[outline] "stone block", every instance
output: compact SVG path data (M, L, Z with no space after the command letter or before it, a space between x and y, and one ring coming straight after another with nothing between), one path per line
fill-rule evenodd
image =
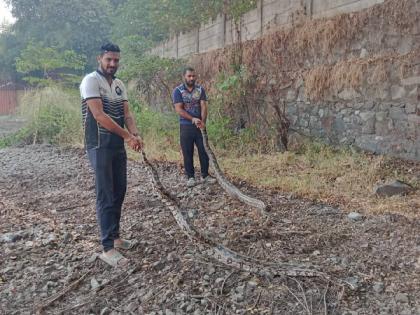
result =
M333 123L333 130L338 134L343 134L346 129L346 125L343 117L336 116Z
M408 117L407 116L405 112L404 108L398 107L391 107L390 111L389 112L389 117L394 120L404 120Z
M313 129L321 129L322 125L321 127L321 122L318 117L312 116L311 115L309 123L309 127Z
M394 86L391 86L391 97L394 101L395 100L401 99L405 97L407 93L405 88L401 86L396 85L392 85Z
M295 104L291 104L287 106L286 111L287 115L293 115L297 114L297 105Z
M414 103L418 103L419 97L418 86L416 86L409 91L407 101L410 102Z
M375 119L373 118L369 120L363 122L362 129L362 133L365 134L375 134Z
M374 135L362 135L360 136L355 138L355 145L360 148L367 151L375 153L376 151L377 153L378 141L378 137Z
M412 76L414 77L409 77L401 80L401 84L405 86L415 85L419 85L420 83L420 76Z
M376 121L379 122L384 122L388 117L388 113L386 112L378 112L374 115L376 116Z
M417 105L415 104L411 104L409 103L405 105L405 113L408 114L415 114L417 109Z
M360 58L367 58L369 56L369 52L366 50L368 49L362 48L360 54Z
M376 114L373 112L368 111L366 112L360 112L359 115L361 118L363 122L369 121L370 120L375 119Z
M407 119L408 121L413 123L420 127L420 116L416 114L409 114L411 115L407 115Z
M297 91L293 89L289 89L287 92L287 96L286 97L287 101L292 101L296 100L297 96Z
M321 125L323 129L324 129L327 134L331 134L333 132L335 117L331 116L323 116L321 119Z
M357 91L352 88L347 88L343 89L339 94L338 92L338 97L343 100L353 100L357 99L361 97L361 94L357 92Z
M413 48L413 38L407 36L405 37L400 38L400 40L397 46L396 45L398 53L402 55L409 53Z
M309 126L309 120L306 119L302 117L295 123L299 126L303 128L308 128Z
M392 122L392 120L388 118L383 121L376 121L375 124L375 131L377 135L384 136L389 135L392 131L393 127Z
M373 93L373 96L377 99L381 100L385 100L389 98L389 89L379 86L381 87L376 88Z
M296 125L298 121L298 116L296 115L288 115L288 118L290 122L291 126L296 126Z

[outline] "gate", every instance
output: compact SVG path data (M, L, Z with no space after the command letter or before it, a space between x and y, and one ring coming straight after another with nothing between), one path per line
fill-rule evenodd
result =
M15 114L18 106L18 95L21 90L13 83L12 82L6 83L1 83L0 81L0 115L8 115Z
M6 115L13 114L16 112L17 104L17 91L15 90L0 90L0 115Z

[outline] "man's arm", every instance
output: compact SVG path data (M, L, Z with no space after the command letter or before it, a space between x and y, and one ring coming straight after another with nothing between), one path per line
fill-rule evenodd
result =
M201 109L201 115L202 121L205 125L206 124L208 112L207 101L203 100L200 101Z
M180 117L181 115L181 117L192 121L193 124L197 125L197 123L201 122L201 120L190 115L184 108L184 103L176 103L175 106L175 110Z
M200 103L201 111L201 115L202 123L198 127L201 129L205 129L205 125L207 120L208 111L207 102L207 96L204 88L201 88Z
M139 132L134 118L129 108L129 104L128 101L124 101L124 110L125 124L128 130L132 135L136 137L139 142L139 148L137 149L141 150L144 146L143 139L139 136Z
M125 124L127 127L128 131L132 134L136 136L138 136L139 132L135 122L135 120L129 108L129 104L128 101L124 101L124 108Z
M139 146L138 139L132 135L126 130L120 126L111 118L103 111L103 106L101 98L95 98L87 100L87 104L89 109L97 122L103 127L109 131L123 138L132 149L137 150Z

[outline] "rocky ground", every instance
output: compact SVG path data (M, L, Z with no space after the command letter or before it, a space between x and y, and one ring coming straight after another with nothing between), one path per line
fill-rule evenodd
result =
M139 162L129 161L129 186L122 221L124 236L139 240L139 245L132 251L124 254L132 261L128 269L113 269L96 258L100 250L95 215L93 178L83 150L61 149L50 146L28 146L20 148L0 149L0 314L33 314L43 306L42 313L49 314L322 314L420 314L420 221L391 213L380 216L349 215L335 208L297 199L277 191L258 190L242 182L235 182L241 189L266 201L271 207L271 216L267 224L259 212L227 196L218 185L200 185L187 190L179 169L173 164L157 163L164 185L181 199L185 209L185 213L197 227L236 251L266 261L314 264L331 278L295 278L289 277L263 278L227 267L201 254L198 250L179 229L170 213L154 194L145 167Z

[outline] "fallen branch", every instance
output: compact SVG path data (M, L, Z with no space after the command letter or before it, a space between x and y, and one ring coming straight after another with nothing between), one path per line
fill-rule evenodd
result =
M68 207L64 207L56 209L54 210L57 212L62 212L70 210L73 210L78 208L90 206L92 204L88 203L83 204L77 205L76 205Z
M258 305L262 294L262 290L260 290L259 294L255 303L252 307L253 308L248 309L249 312L251 312L256 309Z
M60 292L53 296L42 304L43 305L38 305L36 308L36 314L41 315L44 310L49 306L64 296L69 292L77 287L87 276L90 272L89 270L88 272L65 288Z

